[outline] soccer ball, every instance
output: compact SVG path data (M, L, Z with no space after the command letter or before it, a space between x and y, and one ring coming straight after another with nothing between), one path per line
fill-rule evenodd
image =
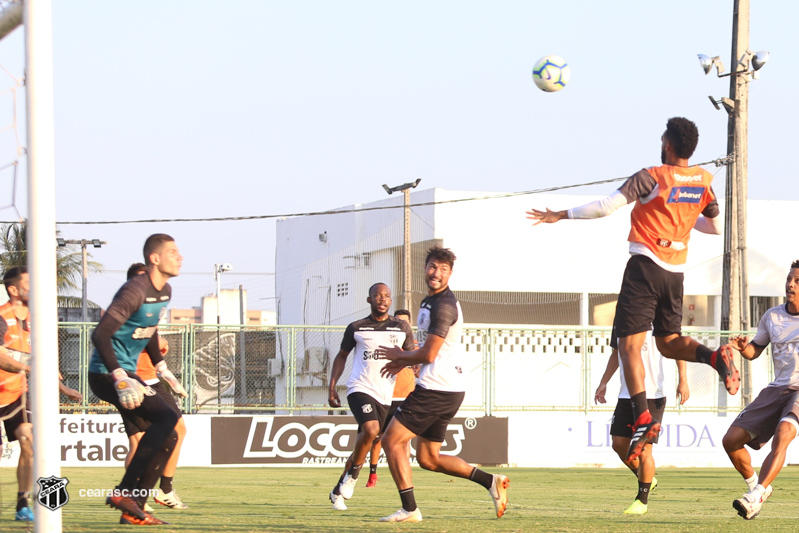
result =
M555 92L564 88L569 81L570 77L570 68L564 59L556 55L548 55L538 60L533 68L532 74L533 80L538 88L547 92Z

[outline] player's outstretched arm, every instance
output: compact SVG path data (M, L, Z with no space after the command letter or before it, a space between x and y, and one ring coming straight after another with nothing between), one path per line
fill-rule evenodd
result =
M343 349L340 349L332 364L329 386L329 393L328 402L331 407L341 407L341 401L336 386L344 370L349 352Z
M526 218L534 221L532 225L537 225L543 223L554 223L565 218L568 218L568 211L565 210L561 211L552 211L547 207L545 211L541 211L534 209L532 209L526 212L527 216Z
M747 336L736 336L729 341L732 347L740 352L743 357L749 360L753 360L759 357L765 348L747 341Z

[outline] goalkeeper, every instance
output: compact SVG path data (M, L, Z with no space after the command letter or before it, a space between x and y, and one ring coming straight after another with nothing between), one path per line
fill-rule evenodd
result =
M124 476L106 502L111 507L122 511L121 524L156 525L165 523L143 510L144 503L159 477L177 442L177 435L174 429L180 415L166 400L143 382L135 372L139 355L145 349L159 376L177 393L185 396L185 390L167 367L159 349L157 325L164 316L171 296L171 288L167 281L179 274L182 258L173 238L164 234L155 234L148 238L144 246L146 273L132 278L118 291L91 337L95 347L89 367L89 386L97 397L116 406L123 418L137 420L144 432Z

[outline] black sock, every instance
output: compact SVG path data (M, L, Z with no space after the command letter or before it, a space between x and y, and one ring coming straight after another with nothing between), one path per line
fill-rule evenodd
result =
M378 464L370 464L370 474L376 474L377 470Z
M363 464L358 465L352 464L349 470L348 471L348 475L353 479L358 479L359 474Z
M160 489L166 494L170 494L173 490L172 483L173 477L162 476L160 482Z
M417 509L417 507L413 490L413 487L407 489L398 491L402 502L402 506L405 511L411 512Z
M651 483L644 483L639 481L639 486L637 498L642 504L648 504L648 497L651 485Z
M469 478L471 480L483 486L489 491L493 483L494 476L484 471L474 468Z
M24 508L28 506L27 492L18 492L18 499L16 509L17 512Z
M340 495L340 486L343 480L344 476L344 474L342 474L332 491L332 493L336 495Z
M714 351L709 348L701 344L697 346L695 354L696 360L698 362L707 364L711 366L711 358Z
M624 464L631 470L631 471L635 476L637 480L638 478L638 469L627 463Z
M637 423L640 416L645 413L648 409L647 397L646 396L646 390L637 394L631 396L631 402L635 423Z

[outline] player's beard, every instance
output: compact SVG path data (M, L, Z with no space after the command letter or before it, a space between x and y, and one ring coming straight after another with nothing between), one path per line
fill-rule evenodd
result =
M665 150L662 149L661 152L661 163L665 165L666 163L666 154Z

